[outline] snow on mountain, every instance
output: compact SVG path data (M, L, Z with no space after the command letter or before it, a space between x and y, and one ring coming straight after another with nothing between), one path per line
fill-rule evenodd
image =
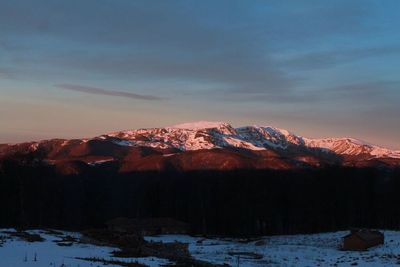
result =
M118 138L121 140L116 139L115 142L119 144L135 146L144 146L162 148L176 148L183 151L190 150L210 149L227 146L223 136L231 134L234 129L221 127L222 128L196 128L192 129L188 128L169 127L167 128L140 129L131 131L125 131L107 135L113 137ZM129 140L129 143L125 142Z
M374 157L395 157L397 153L391 150L367 143L356 139L350 138L337 138L315 139L310 139L304 138L305 142L308 147L320 148L335 152L336 153L342 155L370 155Z
M200 121L197 122L187 123L186 123L175 125L167 128L187 129L192 130L205 129L214 128L227 127L231 126L227 123L221 122Z
M112 138L113 142L119 145L130 146L143 146L161 148L174 148L182 151L206 149L225 148L239 148L251 150L258 150L275 149L284 150L290 148L313 149L321 149L322 151L333 152L340 155L355 156L361 155L373 158L400 158L400 151L395 151L369 144L359 140L351 138L334 138L316 139L304 138L286 130L268 126L264 127L256 126L248 126L237 128L233 128L230 124L222 122L215 122L199 121L201 122L186 123L164 128L156 128L125 131L104 135L98 138Z
M273 127L245 126L247 127L236 128L239 138L246 140L248 142L252 143L258 147L262 147L263 148L268 147L284 149L291 145L304 145L302 138L293 134L286 130Z
M392 151L392 153L390 153L390 157L393 158L395 158L400 159L400 151Z

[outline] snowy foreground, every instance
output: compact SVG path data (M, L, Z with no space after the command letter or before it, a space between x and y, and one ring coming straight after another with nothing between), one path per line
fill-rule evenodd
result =
M190 251L193 257L215 263L227 263L232 266L238 266L238 261L237 256L230 256L230 254L239 254L247 251L247 256L244 255L239 258L239 266L331 266L398 266L400 263L400 231L383 231L385 235L385 244L381 246L376 247L364 252L352 252L339 250L341 238L349 232L324 233L320 234L306 235L278 236L266 237L257 241L246 243L219 240L207 239L198 244L200 238L196 238L185 236L171 236L147 237L148 240L169 242L176 240L183 242L190 243ZM262 259L255 259L251 254L257 255L258 254L262 255Z
M0 267L47 267L88 267L107 266L109 267L121 265L105 264L98 262L93 262L82 260L76 258L93 258L109 260L116 260L126 262L136 262L153 267L168 264L169 260L153 258L114 258L110 256L113 251L117 250L116 248L92 245L88 244L74 243L70 246L60 246L55 242L62 240L62 236L49 233L46 231L37 230L28 232L34 234L38 234L45 239L43 242L30 242L24 241L4 233L15 230L8 229L6 230L0 230ZM80 233L62 232L64 236L72 236L80 239ZM6 240L1 241L3 236Z
M364 252L347 252L338 250L342 238L347 232L340 232L309 235L281 236L266 237L260 240L244 243L237 240L205 239L197 237L174 235L151 237L145 237L149 241L155 241L172 242L176 241L189 243L189 250L194 258L218 264L226 263L232 266L242 266L379 266L395 266L400 264L400 232L390 231L385 231L385 245L376 247ZM110 253L117 248L90 245L74 242L67 243L57 242L68 236L79 238L79 233L62 232L62 235L39 230L28 232L39 234L45 240L41 242L26 242L7 233L15 230L0 230L0 267L52 266L51 267L121 266L117 265L82 260L76 258L92 258L130 262L136 262L151 266L158 266L170 264L169 260L153 258L112 258Z

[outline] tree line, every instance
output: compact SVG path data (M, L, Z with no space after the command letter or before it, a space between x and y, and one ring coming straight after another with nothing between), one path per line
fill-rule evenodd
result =
M306 233L341 230L356 227L399 229L400 225L400 178L400 169L349 168L335 167L292 171L252 170L180 172L176 171L154 172L117 173L116 166L88 167L77 175L60 175L52 166L41 164L29 165L10 160L2 162L0 174L0 227L49 227L75 230L102 227L106 221L118 217L140 218L157 217L171 217L190 223L194 234L240 236Z

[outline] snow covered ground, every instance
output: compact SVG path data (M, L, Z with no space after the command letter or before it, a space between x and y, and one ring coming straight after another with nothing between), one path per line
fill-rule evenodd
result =
M400 232L390 231L384 231L385 237L385 244L381 246L373 248L364 252L351 252L337 250L341 243L341 239L347 232L324 233L320 234L306 235L280 236L266 237L260 240L247 243L243 243L226 240L206 239L196 238L185 236L171 236L147 237L147 240L170 242L176 240L182 242L186 242L190 244L189 249L193 257L215 263L227 263L232 266L238 266L238 257L234 255L242 253L242 255L239 259L239 266L292 266L296 267L307 266L396 266L400 265ZM257 254L263 255L261 259L254 259Z
M266 237L256 241L245 243L238 240L218 239L205 239L198 237L192 237L184 235L171 235L151 237L146 237L147 241L180 242L189 243L189 250L194 258L218 264L226 263L232 266L247 266L384 266L396 266L400 264L400 231L384 231L385 237L385 244L363 252L348 252L338 250L342 238L347 232L326 233L309 235L278 236ZM134 258L122 259L109 256L116 248L91 245L73 242L71 246L60 246L54 241L59 241L66 236L81 237L79 233L62 232L62 235L41 230L27 231L31 234L38 234L45 240L41 242L27 242L6 232L15 231L11 229L2 229L0 233L0 267L41 267L45 266L56 267L86 267L119 266L111 264L104 264L100 262L92 262L81 260L76 258L95 258L128 262L138 262L150 266L157 266L168 264L168 260L153 258Z
M13 237L5 232L14 231L13 229L2 229L0 232L0 267L89 267L101 267L105 266L110 267L121 265L105 264L98 262L93 262L77 259L78 258L93 258L109 260L115 260L127 262L137 262L149 266L154 267L169 263L168 260L153 258L113 258L109 254L117 248L90 245L86 244L74 243L70 246L59 246L55 241L61 240L62 236L49 233L45 231L37 230L28 232L32 234L38 234L45 240L42 242L27 242L17 237ZM68 232L62 232L64 236L70 236L79 238L81 234Z

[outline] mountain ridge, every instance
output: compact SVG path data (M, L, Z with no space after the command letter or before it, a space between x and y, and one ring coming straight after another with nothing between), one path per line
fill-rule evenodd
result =
M177 133L186 134L204 132L208 130L216 129L218 134L224 135L222 143L213 145L209 144L202 147L200 139L198 145L186 146L182 144L174 147L185 150L208 149L232 145L231 146L254 150L261 150L269 147L286 149L288 145L302 145L306 147L313 148L327 149L339 154L358 155L364 153L370 153L371 157L387 157L400 158L400 151L392 150L357 139L348 137L338 138L308 138L297 135L288 130L270 126L260 126L254 125L234 128L229 123L221 122L217 122L199 121L201 122L186 123L168 127L158 128L152 128L133 130L121 131L100 136L117 137L130 140L141 145L146 145L146 142L142 142L136 140L135 135L142 135L147 133L154 138L157 134L161 138L155 138L153 142L158 142L161 147L163 141L167 146L168 142L171 146L175 145L162 137L168 137L169 133ZM265 140L255 140L261 138L262 136ZM165 131L158 131L163 128ZM194 140L185 140L191 142ZM239 141L246 141L241 143Z
M113 165L120 172L124 172L148 170L163 170L174 169L183 171L204 169L220 170L243 169L277 169L318 168L331 165L366 167L395 167L400 166L400 152L369 144L353 138L331 138L315 139L299 136L287 130L269 126L247 126L234 128L230 124L222 122L203 122L188 123L167 127L119 131L86 139L56 139L12 145L0 145L0 159L23 157L25 163L27 158L56 166L63 172L79 172L84 166L97 167Z

